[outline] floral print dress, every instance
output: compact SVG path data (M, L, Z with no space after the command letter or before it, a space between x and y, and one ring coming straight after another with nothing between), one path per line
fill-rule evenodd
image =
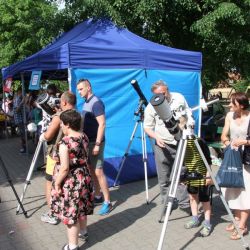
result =
M86 135L78 137L73 137L65 136L58 144L54 159L57 161L54 171L52 184L51 197L51 214L56 217L60 219L63 223L67 225L71 225L76 223L78 219L84 219L85 215L93 214L94 200L93 185L91 177L90 172L87 165L88 157L87 152L88 140ZM67 146L69 154L69 170L68 174L65 178L61 185L62 191L59 195L55 189L55 181L60 169L59 147L62 143Z

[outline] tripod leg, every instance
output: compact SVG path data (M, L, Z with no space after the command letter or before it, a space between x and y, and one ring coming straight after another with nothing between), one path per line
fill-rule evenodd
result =
M135 133L137 129L139 122L138 120L135 125L132 133L127 147L121 162L118 168L119 170L115 180L113 186L116 186L116 184L120 176L123 166L128 155L129 150L131 146L132 142L134 138Z
M235 228L236 228L237 232L241 237L242 242L245 249L249 249L248 243L245 240L243 236L240 232L240 230L232 213L222 193L218 184L208 163L205 157L197 140L195 140L195 144L197 149L198 149L199 153L200 154L208 172L209 172L210 176L212 179L215 187L219 195L224 206L227 211L230 218L233 223Z
M149 200L148 187L148 182L147 165L147 156L146 141L146 137L145 132L143 128L143 124L141 121L141 135L142 141L141 139L142 145L142 154L144 167L145 183L146 200L146 203L149 204Z
M47 149L47 142L45 142L47 141L43 142L43 147L42 145L43 153L44 162L46 165L46 161Z
M187 141L182 139L181 139L178 146L175 160L173 165L171 182L169 190L168 196L165 201L166 203L167 201L167 208L161 233L159 242L157 250L161 250L163 244L164 238L166 231L169 216L171 212L173 203L176 196L177 189L179 182L181 172L181 168L183 164L186 149ZM165 203L163 209L165 209Z
M162 223L162 219L166 213L166 209L165 209L167 206L168 200L170 193L171 189L173 193L173 187L172 185L176 184L174 183L173 183L178 173L178 166L182 165L181 164L181 157L180 157L182 153L183 149L184 142L185 141L181 140L178 146L176 154L174 163L172 169L170 178L171 182L168 192L165 197L162 211L161 216L159 220L159 223ZM178 184L177 182L177 186L178 188Z
M40 141L39 142L36 148L31 164L27 177L25 183L23 190L23 192L21 196L20 201L22 202L26 191L29 184L30 184L30 180L32 176L36 162L42 145L44 143ZM18 205L16 210L16 214L18 214L19 213L20 205Z
M19 205L21 208L25 217L27 218L27 213L24 208L15 189L11 179L8 173L7 168L6 168L4 163L1 157L0 158L0 164L2 167L2 168L7 180L13 191L19 204Z

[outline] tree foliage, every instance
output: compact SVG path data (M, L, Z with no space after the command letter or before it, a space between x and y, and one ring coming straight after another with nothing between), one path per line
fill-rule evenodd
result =
M232 70L237 70L245 78L250 75L249 65L248 61L250 57L250 46L249 42L250 30L250 0L195 0L140 0L136 1L132 0L65 0L66 7L63 12L64 17L68 22L68 27L88 17L109 17L115 22L120 25L126 26L131 31L150 40L173 47L188 50L201 51L203 54L203 82L211 87L219 80L227 76L226 72Z
M249 79L250 71L249 67L250 49L249 39L250 33L250 0L46 0L24 0L20 1L14 0L0 0L0 12L1 16L0 25L0 66L7 65L34 53L47 44L61 32L70 30L74 25L90 17L95 18L106 17L110 18L117 24L127 28L138 35L161 44L177 48L203 52L203 82L211 88L219 80L226 78L228 71L235 70L241 74L243 79ZM64 2L66 7L61 10L55 10L57 2Z
M28 56L33 54L52 41L53 38L58 35L57 10L56 5L44 0L24 0L20 1L14 0L0 0L0 17L1 15L0 24L0 67L6 66L23 59Z

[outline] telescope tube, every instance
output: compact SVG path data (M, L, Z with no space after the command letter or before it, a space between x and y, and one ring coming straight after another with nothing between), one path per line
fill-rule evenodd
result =
M132 85L142 101L143 101L143 104L148 105L148 102L141 90L138 84L137 79L136 81L135 79L131 81L131 85Z

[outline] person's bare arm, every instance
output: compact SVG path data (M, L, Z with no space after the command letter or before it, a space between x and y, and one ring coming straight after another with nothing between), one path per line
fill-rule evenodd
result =
M159 137L155 131L150 128L144 127L144 130L148 136L156 140L157 145L161 147L165 147L165 145L164 140L163 140Z
M60 127L60 120L59 116L54 116L47 130L44 134L44 137L46 141L51 141L55 136L58 131L59 131Z
M61 166L59 172L55 181L55 188L58 193L62 192L61 191L61 185L63 181L67 175L69 170L69 153L68 149L66 145L60 145L59 150L60 164Z
M163 141L154 129L156 124L155 115L151 112L150 111L151 106L147 106L144 113L144 130L147 135L151 138L155 139L156 140L156 144L161 147L165 147L165 146L164 139Z
M98 123L98 129L97 134L96 141L98 144L102 142L104 136L106 123L105 119L105 115L103 114L104 115L97 116L96 119ZM95 147L93 149L92 153L93 155L97 155L99 152L99 147L101 146L95 145Z
M224 145L227 146L231 143L230 140L229 134L230 130L230 121L229 112L226 116L225 121L225 123L222 131L221 140Z

